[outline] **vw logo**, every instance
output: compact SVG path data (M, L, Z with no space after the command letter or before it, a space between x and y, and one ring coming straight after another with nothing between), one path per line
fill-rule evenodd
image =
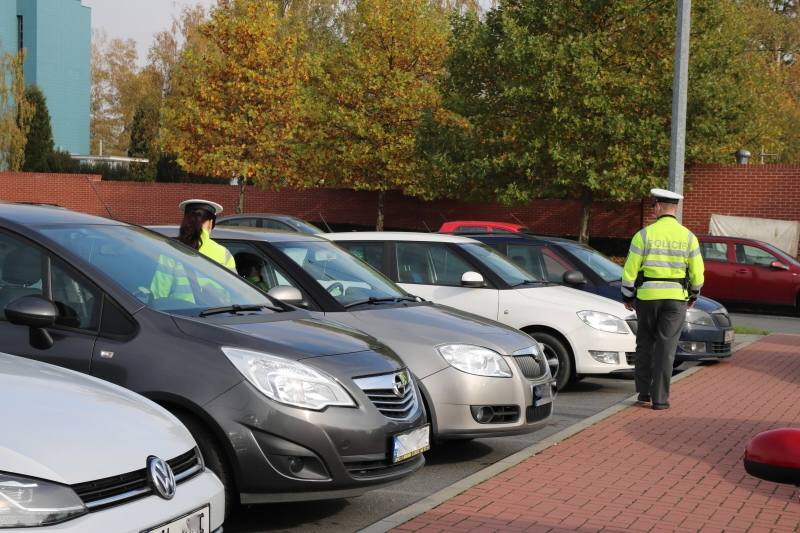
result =
M404 373L395 375L393 386L393 390L396 396L400 398L404 397L406 392L406 388L408 384L408 379Z
M170 500L175 496L176 486L174 475L169 465L163 460L154 456L150 456L147 460L147 465L146 470L148 482L152 490L163 499Z

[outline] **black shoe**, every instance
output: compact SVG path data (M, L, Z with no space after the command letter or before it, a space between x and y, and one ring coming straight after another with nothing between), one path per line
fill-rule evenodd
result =
M651 398L649 394L647 394L639 393L637 400L638 402L649 403L651 402Z
M653 409L656 410L665 410L670 408L670 406L669 402L665 402L667 403L660 404L654 403L653 405Z

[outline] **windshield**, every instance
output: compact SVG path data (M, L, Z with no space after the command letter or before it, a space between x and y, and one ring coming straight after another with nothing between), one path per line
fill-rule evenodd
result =
M274 242L273 245L297 263L319 283L340 303L345 306L372 298L402 298L408 294L369 265L333 243L317 241L305 242Z
M305 221L298 219L294 219L293 223L297 228L300 232L308 234L320 234L324 233L321 229L314 225Z
M619 265L606 256L590 247L585 245L578 245L568 244L562 246L568 251L574 255L607 282L622 280L623 267Z
M128 292L150 308L187 315L196 316L206 309L233 306L270 306L274 305L264 294L254 288L233 272L211 261L192 249L172 240L135 226L103 225L91 225L79 226L55 225L36 228L44 235L57 242L100 270Z
M518 266L509 259L487 245L475 243L476 244L462 244L458 246L463 249L482 263L506 282L512 285L522 284L527 280L532 280L539 281L539 278Z

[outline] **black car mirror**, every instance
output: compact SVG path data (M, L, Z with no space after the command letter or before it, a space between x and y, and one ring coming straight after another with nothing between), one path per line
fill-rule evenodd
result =
M583 273L576 270L569 270L564 273L562 278L564 284L573 285L586 284L587 281Z
M296 287L290 286L280 285L270 289L267 293L271 297L293 306L302 307L306 307L307 305L301 292Z
M747 473L757 478L772 482L800 486L800 429L794 428L780 428L759 433L747 443L744 455L744 466Z
M790 270L788 266L779 261L773 261L770 263L770 267L777 269L788 270Z
M461 285L465 287L477 288L478 287L483 287L485 284L483 276L479 273L471 271L468 271L463 274L461 278Z
M42 297L34 295L29 295L14 299L5 306L4 311L6 317L11 324L29 327L29 341L32 347L42 350L50 348L54 342L46 328L53 326L58 315L58 311L54 303Z

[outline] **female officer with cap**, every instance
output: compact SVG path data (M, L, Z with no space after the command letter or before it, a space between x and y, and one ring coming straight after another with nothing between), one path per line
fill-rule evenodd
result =
M228 268L236 272L235 260L230 252L223 246L211 239L210 233L215 224L217 214L223 211L222 205L206 200L192 199L181 203L179 207L185 213L180 227L178 240Z

